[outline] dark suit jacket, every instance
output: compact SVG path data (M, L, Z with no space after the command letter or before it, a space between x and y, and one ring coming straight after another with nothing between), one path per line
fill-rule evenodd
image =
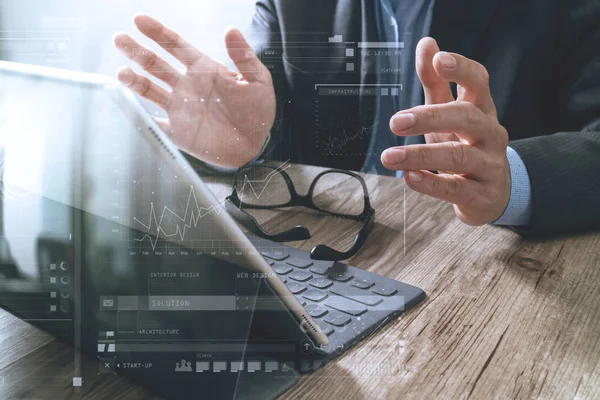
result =
M531 179L533 210L531 227L519 230L524 233L546 233L571 231L600 226L600 117L600 2L593 0L436 0L433 15L431 33L443 50L459 53L483 64L489 70L491 91L497 108L500 122L509 132L512 147L517 151L525 163ZM325 69L330 73L315 75L302 65L310 60L302 57L311 55L305 47L294 46L293 42L326 42L328 36L341 34L346 42L378 42L372 0L259 0L249 34L251 42L260 56L263 48L278 47L283 50L278 59L269 61L279 100L277 122L272 133L271 157L301 163L359 169L365 157L323 157L314 149L314 83L348 83L343 60L331 60ZM365 97L345 100L348 116L359 116L365 125L373 122L372 105L372 98ZM363 70L356 74L361 83L375 83L374 66L365 58Z

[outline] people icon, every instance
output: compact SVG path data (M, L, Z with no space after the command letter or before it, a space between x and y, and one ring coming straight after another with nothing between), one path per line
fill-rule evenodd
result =
M180 361L176 362L175 371L176 372L192 372L192 363L189 361L185 361L187 360L183 359Z

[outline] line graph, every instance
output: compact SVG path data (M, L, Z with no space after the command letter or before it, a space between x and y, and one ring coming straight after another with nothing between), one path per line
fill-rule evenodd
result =
M338 153L344 149L349 143L357 141L362 141L365 136L370 136L376 127L374 126L371 128L361 127L357 132L349 136L346 129L342 129L336 136L329 135L324 142L324 149L327 154L334 154Z
M154 250L161 235L165 238L177 237L181 241L185 241L186 231L191 228L196 228L200 219L211 213L216 212L218 215L222 210L222 203L216 206L205 208L199 205L193 186L191 185L183 217L167 206L163 206L162 211L158 218L153 202L150 203L150 214L148 223L145 224L136 217L133 217L134 221L141 225L149 232L156 232L156 238L147 233L140 238L134 238L134 240L141 242L147 239L149 240ZM175 224L174 232L167 232L163 226L163 221L167 215L181 222ZM156 229L153 229L153 222Z
M246 193L246 187L249 187L250 190L254 199L259 200L263 195L269 185L274 178L277 177L280 172L286 170L292 166L287 162L282 164L268 173L264 178L258 179L249 179L247 175L244 175L243 180L241 187L237 188L238 193ZM259 185L262 187L257 191L255 187ZM287 191L287 186L285 190Z
M136 242L148 241L154 251L160 239L183 242L190 239L188 234L190 230L198 228L202 218L214 213L218 215L225 210L225 199L210 207L203 207L196 194L194 185L190 185L186 196L186 200L181 204L185 204L182 211L177 211L173 208L168 206L156 207L154 202L150 202L148 217L143 219L134 216L133 220L143 228L139 237L132 238ZM264 196L273 195L265 193L270 183L280 171L288 169L291 165L286 161L268 174L262 179L250 179L247 175L243 176L242 185L237 187L238 193L248 189L258 199Z
M316 145L323 156L352 156L368 154L372 136L378 127L378 122L364 116L375 114L374 106L363 105L355 114L349 115L347 111L357 106L357 100L351 97L347 98L340 98L332 96L321 96L314 104L315 135Z

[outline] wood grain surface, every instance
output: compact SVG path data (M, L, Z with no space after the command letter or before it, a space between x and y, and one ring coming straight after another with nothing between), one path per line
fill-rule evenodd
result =
M376 212L376 224L363 249L348 264L423 288L429 297L416 307L388 324L316 373L304 377L282 398L291 399L457 398L461 399L550 398L563 399L600 397L600 233L532 240L522 238L510 230L493 226L469 227L456 220L451 206L411 191L400 179L370 176L367 180ZM138 384L116 376L96 376L97 363L84 357L83 367L86 384L77 394L66 379L73 367L73 349L0 309L0 375L5 379L0 391L0 399L160 399ZM320 242L343 248L360 227L354 223L298 208L255 213L267 228L301 223L311 229L312 239L292 244L307 251ZM289 171L300 193L305 193L312 179L321 169L316 167L292 166ZM226 178L206 177L217 198L228 196L232 185ZM331 180L331 187L340 184L340 180Z

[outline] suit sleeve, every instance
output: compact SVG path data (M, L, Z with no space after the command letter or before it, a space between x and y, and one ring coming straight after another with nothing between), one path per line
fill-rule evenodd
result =
M596 0L574 1L568 0L563 15L563 41L559 45L562 54L557 66L558 74L556 82L561 85L559 109L568 125L578 127L577 131L558 132L550 135L529 138L511 142L510 146L517 152L525 164L531 183L532 207L531 224L527 227L513 228L523 235L539 235L587 230L600 228L600 23L600 6Z
M282 148L289 147L289 127L287 123L289 110L288 101L290 93L283 64L283 36L280 26L280 18L275 0L257 0L255 8L255 12L249 29L245 32L245 36L259 58L267 67L271 74L274 86L276 98L276 113L274 125L271 130L268 142L263 150L262 157L283 160L287 159L288 154L280 154ZM265 50L273 50L266 59Z

